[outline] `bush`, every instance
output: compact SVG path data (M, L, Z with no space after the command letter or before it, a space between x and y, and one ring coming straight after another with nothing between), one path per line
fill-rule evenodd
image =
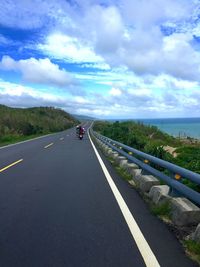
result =
M75 119L69 114L62 110L49 107L41 107L24 109L16 108L11 108L1 105L0 106L0 135L2 140L2 137L8 138L8 136L27 136L52 132L61 131L73 126L74 126L80 122Z
M94 129L103 135L127 145L134 148L159 158L173 163L177 165L195 172L200 174L200 144L185 145L175 138L161 131L155 126L147 126L139 122L139 123L131 121L121 122L118 121L113 123L99 121L94 123ZM176 152L178 156L175 158L162 147L167 145L177 147ZM191 184L193 186L199 190L199 186ZM159 170L163 171L163 169L159 166Z

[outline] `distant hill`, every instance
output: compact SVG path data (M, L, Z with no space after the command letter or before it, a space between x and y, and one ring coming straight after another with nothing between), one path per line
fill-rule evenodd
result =
M62 131L75 125L80 122L71 115L66 112L62 110L51 107L47 107L21 108L11 108L0 104L0 143L4 137L9 135L14 136L25 136L39 134L44 134L53 132Z
M88 116L73 114L72 115L72 116L81 121L91 121L98 120L96 118Z

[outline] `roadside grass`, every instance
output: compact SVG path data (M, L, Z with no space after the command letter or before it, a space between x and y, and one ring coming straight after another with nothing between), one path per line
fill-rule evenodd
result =
M126 170L121 167L117 166L115 166L117 172L125 181L129 181L132 180L132 176L128 173L127 172Z
M154 215L159 217L165 221L168 220L166 221L171 221L171 207L169 202L166 202L159 205L156 205L151 203L150 209L152 213L153 215L154 213Z
M110 161L110 162L117 172L119 176L125 180L126 181L131 181L132 179L132 175L127 172L124 168L119 166L112 157L106 156L107 160Z
M200 265L200 243L197 242L193 240L184 240L184 243L183 241L184 246L186 249L187 254Z

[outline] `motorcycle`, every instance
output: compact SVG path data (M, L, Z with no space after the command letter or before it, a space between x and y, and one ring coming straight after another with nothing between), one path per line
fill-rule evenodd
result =
M83 136L85 132L85 129L81 126L77 126L76 129L76 133L77 137L81 140L83 139Z

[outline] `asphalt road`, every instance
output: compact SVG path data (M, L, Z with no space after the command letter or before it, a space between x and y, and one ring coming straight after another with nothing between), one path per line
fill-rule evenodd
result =
M63 132L16 145L0 148L0 267L47 267L51 266L88 267L127 267L131 266L140 267L149 266L154 267L150 261L145 263L144 259L132 235L100 165L87 134L82 141L75 136L75 128ZM151 249L161 267L191 267L197 265L186 257L181 246L175 237L166 226L150 213L144 202L135 190L118 176L110 164L99 152L113 180L140 228L146 241Z

